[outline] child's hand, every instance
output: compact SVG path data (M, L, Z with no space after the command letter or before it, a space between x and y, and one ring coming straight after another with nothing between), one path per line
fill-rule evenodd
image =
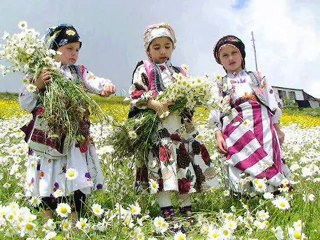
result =
M51 82L52 78L51 73L48 69L44 68L41 72L38 78L34 83L34 84L38 89L39 90L43 90L47 84L48 85Z
M102 91L101 91L100 95L104 97L107 97L115 93L116 89L115 85L114 85L110 83L109 84L105 84Z
M218 147L219 152L225 154L227 154L227 148L226 143L224 139L223 135L221 131L217 131L216 134L216 143Z
M282 145L285 139L285 135L284 133L280 128L279 124L274 124L275 129L279 140L280 145Z
M176 104L173 102L159 102L159 105L157 111L156 111L158 116L162 119L166 118L169 114L170 113L169 106Z
M283 131L279 129L277 130L276 130L280 145L282 145L285 139L285 135Z
M156 100L152 99L149 99L147 105L147 107L154 110L160 118L165 118L163 117L168 114L165 113L169 113L169 106L174 105L174 102L160 102Z

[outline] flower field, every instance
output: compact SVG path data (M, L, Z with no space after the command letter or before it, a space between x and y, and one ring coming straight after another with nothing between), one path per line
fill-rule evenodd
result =
M227 188L213 189L206 193L196 194L192 197L194 211L191 217L186 219L177 214L174 222L167 222L162 218L154 195L147 194L135 195L133 190L134 174L134 159L116 159L112 157L113 148L104 141L113 129L106 123L97 122L93 117L92 134L94 138L105 177L105 186L103 190L94 193L88 199L85 213L77 221L71 218L69 204L60 204L55 213L54 219L45 219L43 210L37 208L40 202L40 198L29 198L24 195L26 166L27 160L27 144L23 141L24 134L18 129L30 120L30 115L20 110L16 94L0 94L0 178L1 182L0 191L0 239L175 239L179 240L188 239L320 239L320 142L320 110L301 110L295 109L285 110L281 120L282 128L286 135L286 139L283 147L284 157L293 174L293 191L289 192L285 187L281 189L282 193L276 196L262 191L259 195L250 197L233 197ZM207 144L218 169L221 183L225 182L225 170L222 159L215 149L213 133L208 129L206 122L209 112L204 108L199 108L196 113L196 119L201 137ZM129 106L121 97L114 97L106 100L98 97L94 97L105 113L115 121L120 122L127 118ZM185 231L172 232L173 225L177 225ZM69 175L70 181L76 177L76 173L69 169ZM264 181L256 183L263 189ZM173 203L178 206L177 202Z

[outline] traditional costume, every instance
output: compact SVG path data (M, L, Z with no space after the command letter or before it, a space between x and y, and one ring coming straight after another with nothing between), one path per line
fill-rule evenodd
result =
M103 177L99 160L89 131L90 125L88 116L78 120L81 121L79 133L87 140L81 144L75 138L69 146L64 141L65 136L49 136L46 121L42 116L45 110L37 94L30 92L23 86L19 96L19 101L22 109L29 111L33 114L33 120L21 129L26 133L26 140L29 144L29 160L27 164L27 170L25 188L26 196L41 196L46 206L54 210L61 197L65 197L74 193L74 199L77 206L85 200L85 195L90 193L95 190L103 189ZM82 85L92 93L99 94L103 89L104 85L110 83L110 80L97 77L90 72L82 65L74 65L68 66L62 65L60 69L61 73L69 80ZM58 27L50 28L46 37L50 49L56 50L60 47L72 42L81 42L78 34L72 25L59 25ZM76 170L77 174L76 178L72 180L66 179L66 171L71 168ZM43 94L46 94L44 89Z
M230 96L231 112L227 115L215 110L211 112L209 120L214 129L222 131L227 147L227 151L226 160L231 188L236 192L254 191L252 184L243 184L246 176L259 179L266 179L268 184L268 190L272 191L279 186L289 173L288 169L284 164L277 134L274 125L279 123L279 119L282 113L277 104L272 88L268 85L264 76L260 73L247 72L243 70L238 73L228 73L218 84L221 96ZM243 69L245 66L244 60L245 56L245 50L244 45L241 40L234 36L228 35L219 40L214 49L214 55L217 62L221 64L219 57L219 50L228 43L238 48L243 58Z

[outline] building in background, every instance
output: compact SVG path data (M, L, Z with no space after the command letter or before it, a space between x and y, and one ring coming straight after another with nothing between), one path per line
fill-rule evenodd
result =
M297 103L299 107L303 107L306 108L310 107L312 108L316 108L320 107L320 99L318 99L305 92L303 89L298 89L281 87L277 86L272 86L273 89L275 93L276 98L280 107L283 107L285 99L286 100L291 101Z

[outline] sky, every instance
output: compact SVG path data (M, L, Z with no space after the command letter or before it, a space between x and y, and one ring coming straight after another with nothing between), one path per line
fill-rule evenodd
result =
M179 66L186 63L189 67L189 73L193 76L224 74L223 68L215 62L213 55L213 48L218 39L225 35L232 34L242 39L246 46L246 70L255 70L254 55L250 33L254 32L255 43L257 54L258 69L266 75L268 81L271 85L292 88L301 89L315 97L320 98L320 82L318 78L318 74L320 55L320 20L318 16L320 9L320 1L304 0L191 0L92 0L0 0L0 37L5 32L13 33L19 32L18 25L19 21L23 20L27 22L29 28L33 28L43 35L48 27L57 25L61 23L69 23L74 25L78 31L83 43L78 63L84 65L91 71L99 76L111 79L116 86L118 95L127 95L128 89L131 83L131 76L137 62L146 58L143 43L143 32L148 25L160 22L169 22L176 32L177 42L176 48L172 56L172 64ZM22 75L12 74L0 78L0 92L18 92L21 86Z

